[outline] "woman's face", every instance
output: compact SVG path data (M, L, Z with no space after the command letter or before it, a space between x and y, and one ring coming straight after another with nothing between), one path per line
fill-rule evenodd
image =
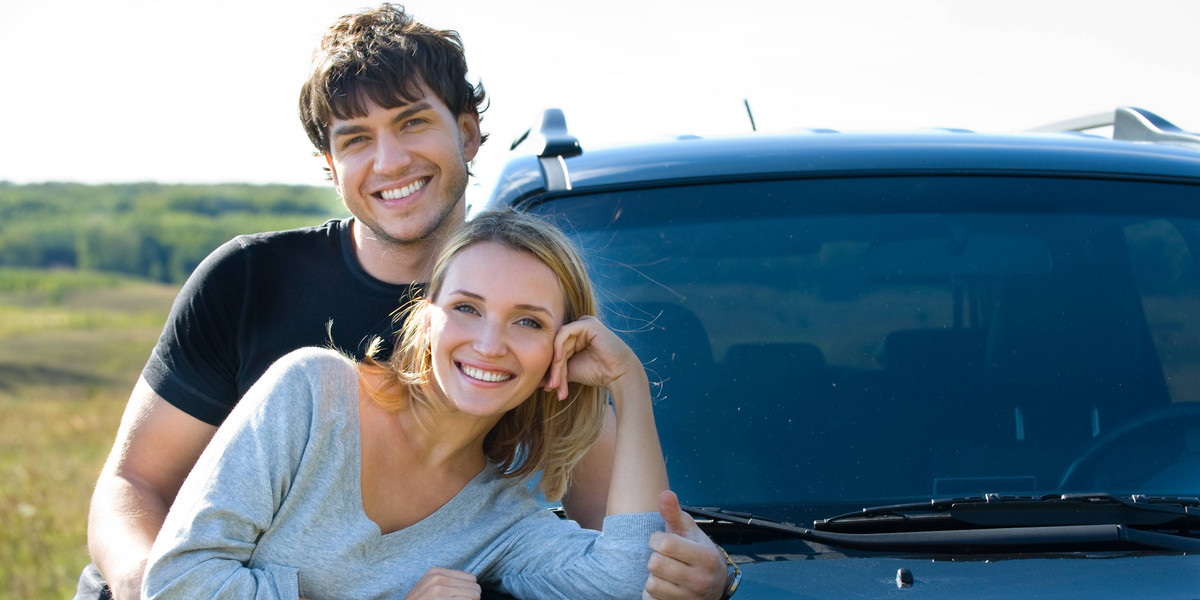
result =
M529 397L543 381L552 359L555 334L562 325L565 313L565 300L557 277L550 268L533 254L496 243L484 242L467 247L452 260L430 314L430 336L434 379L452 407L463 413L484 417L499 417Z

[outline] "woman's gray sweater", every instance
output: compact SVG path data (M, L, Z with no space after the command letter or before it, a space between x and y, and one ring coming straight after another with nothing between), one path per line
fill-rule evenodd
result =
M386 535L363 513L360 483L360 441L357 370L351 361L330 349L305 348L281 358L245 396L218 431L182 487L153 547L143 589L149 598L194 598L329 599L402 598L431 566L472 572L484 584L522 598L639 598L648 574L649 536L664 526L656 513L616 515L605 519L602 534L558 518L541 506L527 484L500 477L488 466L438 511L414 525Z

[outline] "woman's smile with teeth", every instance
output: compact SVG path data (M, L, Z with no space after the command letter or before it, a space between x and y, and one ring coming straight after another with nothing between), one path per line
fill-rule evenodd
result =
M427 178L423 178L401 188L385 190L379 194L385 200L395 200L404 198L421 189L427 183Z
M514 376L508 373L488 371L469 366L459 363L460 370L470 378L488 382L498 382L510 379Z

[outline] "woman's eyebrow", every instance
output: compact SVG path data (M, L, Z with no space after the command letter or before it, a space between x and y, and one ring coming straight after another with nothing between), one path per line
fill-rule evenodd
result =
M516 309L528 311L545 313L547 315L552 315L550 310L537 305L525 304L520 304L515 307Z
M513 307L520 310L539 312L549 315L553 315L552 311L547 308L538 305L521 303ZM455 290L447 293L453 297L455 295L469 298L480 301L486 300L482 295L466 290Z

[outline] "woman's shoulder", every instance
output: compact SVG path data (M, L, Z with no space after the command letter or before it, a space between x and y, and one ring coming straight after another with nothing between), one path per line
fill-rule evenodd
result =
M283 355L268 369L267 373L277 376L290 373L307 375L311 378L318 377L323 378L332 372L352 373L357 371L357 362L352 358L337 350L331 348L314 346L295 349Z
M309 398L314 411L318 413L335 409L344 403L343 397L356 392L358 384L357 361L333 349L322 347L305 347L291 351L275 361L247 394L247 399L254 396L267 403L286 403L297 409L295 405L303 396Z

